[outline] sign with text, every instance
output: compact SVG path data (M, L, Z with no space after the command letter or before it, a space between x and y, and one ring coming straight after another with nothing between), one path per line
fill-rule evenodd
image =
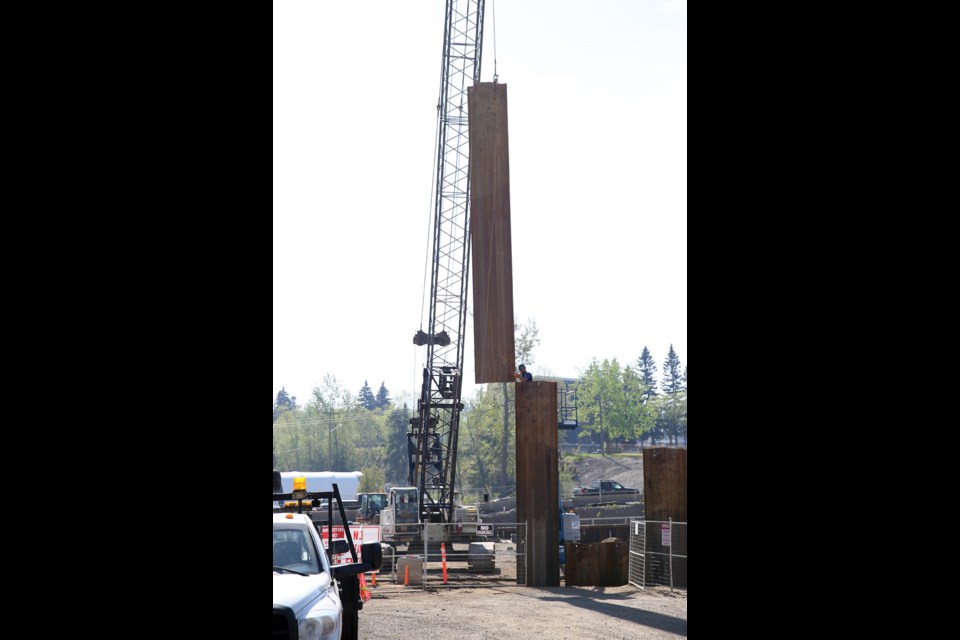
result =
M661 533L662 545L667 547L671 546L671 525L668 523L661 523Z
M350 528L353 543L357 553L358 561L362 561L361 545L365 543L377 542L381 542L381 533L379 525L360 525ZM338 564L349 563L353 561L350 552L348 551L344 553L333 555L330 560L334 564ZM345 540L344 526L335 524L332 528L333 540ZM329 547L329 541L328 537L330 529L324 526L323 531L323 540L326 547Z
M493 536L493 525L489 524L478 524L477 527L477 535L484 536Z

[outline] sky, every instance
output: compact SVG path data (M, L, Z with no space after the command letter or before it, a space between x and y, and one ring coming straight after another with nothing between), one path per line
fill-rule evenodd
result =
M526 367L534 376L578 377L593 360L617 359L622 366L634 365L646 346L657 365L658 381L671 344L684 368L687 364L687 12L685 0L486 0L481 83L496 80L507 87L513 300L516 323L536 322L540 341ZM426 330L434 204L435 142L444 32L445 0L371 0L361 3L332 0L274 0L273 11L273 400L282 387L303 406L327 374L355 394L367 382L375 394L383 382L394 399L417 399L427 350L412 344L417 329ZM467 401L481 385L474 385L472 288L468 290L463 397Z

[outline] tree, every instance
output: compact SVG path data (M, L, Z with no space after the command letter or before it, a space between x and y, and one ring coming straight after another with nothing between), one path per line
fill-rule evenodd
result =
M402 407L391 411L387 417L385 429L385 459L384 470L385 482L397 485L406 485L408 481L409 469L408 439L407 434L409 428L410 412L408 406L405 402Z
M306 446L308 455L314 468L332 471L350 471L355 464L351 456L357 444L356 431L350 427L355 425L358 419L358 401L339 382L334 375L326 374L323 380L322 386L313 389L313 398L307 406L307 421Z
M300 470L363 471L370 485L382 486L388 471L405 463L400 455L390 458L387 450L392 429L396 429L405 443L405 420L402 414L394 416L380 410L368 410L358 404L357 397L340 385L335 376L329 374L324 377L322 386L313 389L311 401L303 407L282 412L274 424L275 454L275 468L282 471Z
M387 409L390 404L390 398L388 389L385 387L385 383L382 382L379 389L377 394L376 399L377 408L382 409Z
M362 470L363 474L358 489L359 492L381 492L386 484L386 477L383 467L369 466L365 466Z
M663 374L662 387L665 394L672 395L676 395L684 390L684 382L680 367L680 360L671 343L666 360L663 362Z
M539 334L539 330L536 323L533 319L528 318L527 323L523 325L518 325L515 320L514 326L515 334L515 355L517 360L517 364L522 363L526 364L528 369L534 361L533 349L540 344Z
M373 410L377 408L377 400L366 380L365 379L364 385L359 392L357 402L359 405L369 410Z
M527 323L520 325L514 322L516 364L524 363L528 370L534 361L533 350L540 343L538 326L532 318L528 318ZM508 465L511 424L515 424L515 410L514 414L514 420L510 420L511 410L508 383L502 383L502 433L498 485L504 485L508 484ZM513 396L515 402L515 388Z
M273 406L273 421L276 421L280 414L284 411L295 409L297 408L296 401L296 397L290 397L285 390L284 386L278 393Z
M679 435L685 431L686 425L686 389L685 374L681 373L680 360L671 343L667 357L663 364L663 377L661 385L665 395L664 401L659 408L658 424L673 444L677 444Z
M301 445L300 439L302 428L302 410L297 409L281 413L273 424L274 458L274 468L281 471L291 471L300 469L299 460Z
M654 360L646 345L637 361L637 371L645 390L643 394L645 403L657 395L656 365Z
M602 448L606 452L606 443L612 439L635 440L655 426L655 414L652 407L647 407L643 402L644 387L638 374L629 367L622 368L617 360L605 360L601 363L594 359L580 378L577 389L579 422L582 428L580 438L599 435Z
M512 385L504 383L479 389L461 416L461 426L466 437L460 441L464 444L458 454L458 475L460 487L480 487L489 488L494 496L501 496L515 488L516 482L515 470L514 429L515 420L508 420L509 426L505 434L502 428L502 410L504 403L511 404L503 396L504 389L512 389ZM507 454L507 461L503 461L504 450Z
M296 409L296 397L290 397L283 387L278 393L273 406L273 424L276 425L277 420L284 412ZM275 469L277 464L276 447L276 438L277 436L276 429L274 429L273 440L273 464Z

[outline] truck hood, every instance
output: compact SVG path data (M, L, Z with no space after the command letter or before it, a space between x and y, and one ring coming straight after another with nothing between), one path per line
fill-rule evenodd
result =
M283 605L291 608L299 618L301 610L310 606L332 587L330 575L325 572L319 574L305 576L289 573L273 573L273 604L278 605Z

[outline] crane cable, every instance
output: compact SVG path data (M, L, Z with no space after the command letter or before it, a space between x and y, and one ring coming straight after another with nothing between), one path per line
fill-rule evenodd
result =
M437 195L436 170L439 160L439 148L441 132L440 120L442 116L443 77L441 73L440 91L436 105L437 115L435 122L435 128L430 185L430 191L426 229L426 251L424 257L424 262L422 286L421 309L419 328L422 330L424 326L424 317L427 304L426 300L427 292L430 286L430 266L434 250L432 237L434 217L438 203L435 199ZM418 389L420 384L420 377L417 363L418 351L415 345L413 351L412 389Z
M497 70L496 45L496 33L495 4L494 0L491 0L491 4L493 24L493 43L494 63L494 67L493 82L496 83L498 79Z

